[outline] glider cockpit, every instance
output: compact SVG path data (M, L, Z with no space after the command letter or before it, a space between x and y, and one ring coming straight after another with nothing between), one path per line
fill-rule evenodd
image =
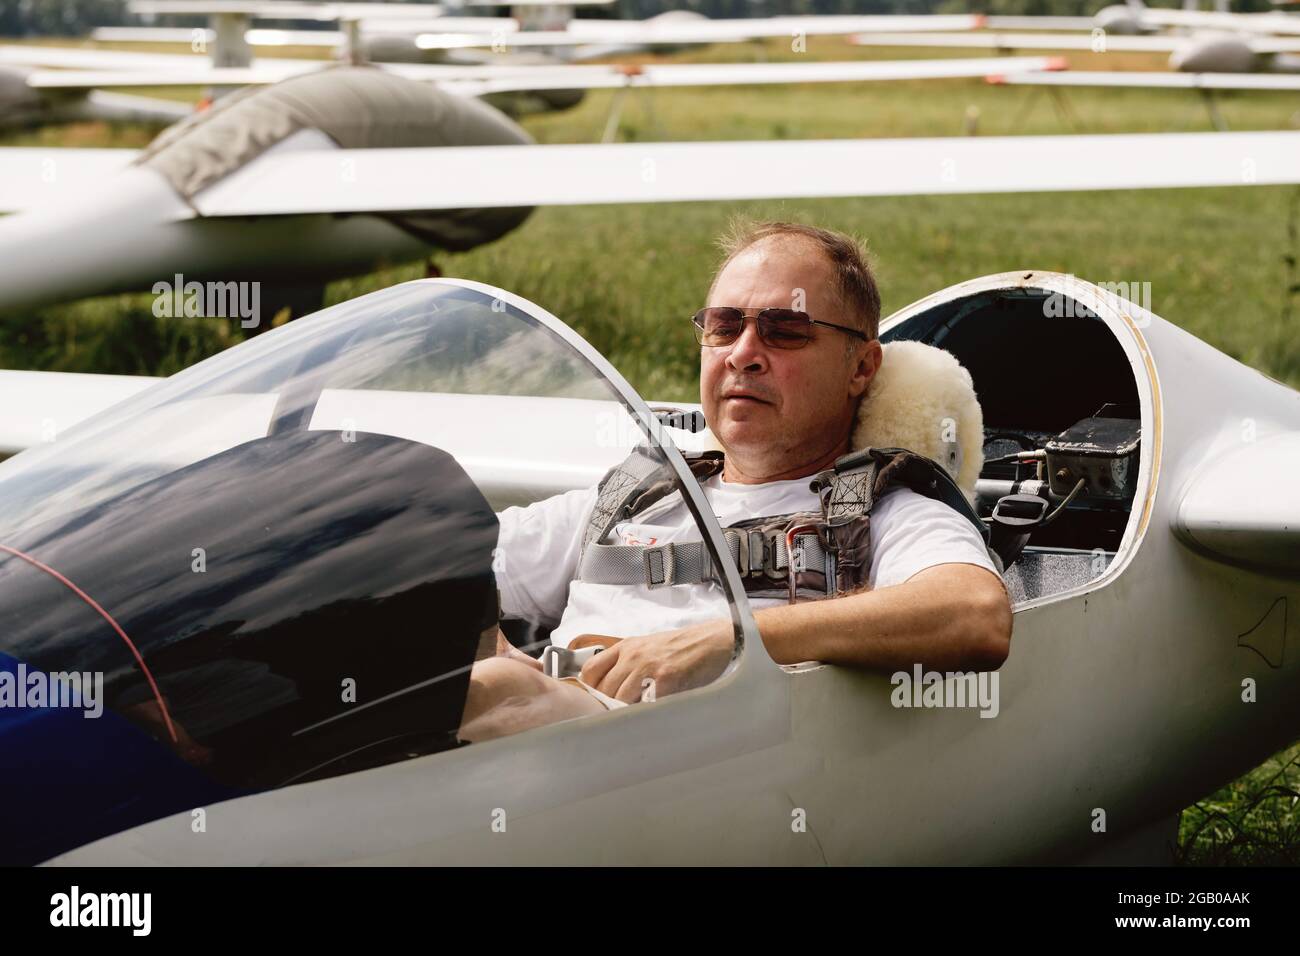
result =
M700 533L717 583L717 613L734 624L733 676L752 655L739 652L759 637L722 533L677 446L696 449L707 436L668 426L588 343L553 316L509 292L462 280L422 280L374 293L263 334L172 377L0 465L0 678L26 673L101 675L100 719L79 720L66 709L0 710L0 751L16 767L41 765L46 771L11 796L5 860L26 863L195 806L453 750L471 666L494 651L499 609L498 513L509 507L591 487L639 447L666 467ZM987 464L976 488L983 515L1035 487L1040 461L997 458L1041 451L1042 465L1077 468L1086 490L1073 494L1049 474L1037 490L1059 518L1033 532L1006 580L1022 603L1105 582L1137 537L1133 520L1150 489L1144 451L1127 447L1136 420L1145 434L1156 408L1135 370L1140 341L1098 302L1099 317L1050 315L1047 292L992 277L925 300L886 323L881 338L921 340L949 350L969 369L985 411ZM539 633L509 633L515 645L536 643ZM1117 434L1121 451L1107 452L1098 439ZM1096 418L1074 445L1069 430Z
M979 280L909 307L882 328L881 341L919 341L951 352L970 373L983 414L984 464L975 488L977 510L991 529L994 545L1007 544L1005 579L1015 602L1022 603L1084 587L1099 580L1125 548L1145 475L1142 465L1143 409L1151 414L1146 373L1124 348L1142 320L1132 305L1094 286L1080 282L1077 298L1055 286L1033 287L1031 274L1016 274L1014 282Z

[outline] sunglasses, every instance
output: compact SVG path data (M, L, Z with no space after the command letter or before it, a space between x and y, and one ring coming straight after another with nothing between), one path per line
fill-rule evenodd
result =
M768 347L780 349L800 349L813 340L813 325L820 325L835 329L868 342L867 334L853 328L813 319L804 312L782 308L767 308L760 310L753 316L746 315L744 310L733 307L705 307L692 316L697 343L706 347L720 347L732 344L742 335L746 319L755 318L759 339Z

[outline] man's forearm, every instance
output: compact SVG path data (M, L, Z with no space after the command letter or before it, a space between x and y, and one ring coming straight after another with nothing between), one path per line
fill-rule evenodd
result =
M889 670L906 669L917 663L939 670L995 670L1005 659L1009 649L1012 616L1004 589L989 571L973 565L941 565L919 573L903 584L828 600L758 610L754 615L768 652L777 663L788 664L811 660Z

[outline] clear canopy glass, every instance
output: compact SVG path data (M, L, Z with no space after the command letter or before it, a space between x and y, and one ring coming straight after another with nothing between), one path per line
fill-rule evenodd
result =
M517 298L474 284L429 279L364 296L278 328L179 373L43 445L0 463L0 667L102 674L107 719L160 749L227 795L344 773L464 744L457 734L471 673L487 657L540 652L552 621L527 621L520 632L499 631L502 558L497 549L502 513L584 488L586 493L636 449L659 465L680 494L683 472L669 465L659 430L622 383L602 373L598 357L554 318ZM199 803L194 786L158 785L159 805L127 818L121 801L104 810L117 830L173 809ZM719 576L720 607L740 627L733 597ZM512 554L504 562L548 561L546 554ZM0 718L0 751L6 734L28 732Z

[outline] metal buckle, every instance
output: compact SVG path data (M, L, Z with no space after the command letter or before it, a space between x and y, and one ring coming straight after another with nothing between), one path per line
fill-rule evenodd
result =
M672 585L675 569L675 563L671 543L659 546L644 548L642 553L646 584L649 589ZM655 556L659 557L659 569L662 573L662 578L656 579L654 563Z
M770 552L767 536L761 532L752 530L745 533L748 540L748 549L750 568L749 577L758 577L764 574L771 563Z
M787 567L789 594L789 603L795 604L797 595L797 574L796 567L801 565L800 570L808 570L805 562L801 557L797 563L795 558L796 552L795 539L798 535L810 533L816 535L818 527L816 524L792 525L787 529L785 534L787 551ZM833 582L828 581L828 594L833 593L834 587Z
M781 573L777 565L779 550L776 535L777 533L764 534L763 574L770 580L779 580Z
M739 568L742 560L740 549L740 535L731 528L723 528L723 541L727 548L721 555L724 560L732 557L731 546L731 541L737 541L737 557L731 559L733 564ZM745 576L745 570L741 567L741 576Z

